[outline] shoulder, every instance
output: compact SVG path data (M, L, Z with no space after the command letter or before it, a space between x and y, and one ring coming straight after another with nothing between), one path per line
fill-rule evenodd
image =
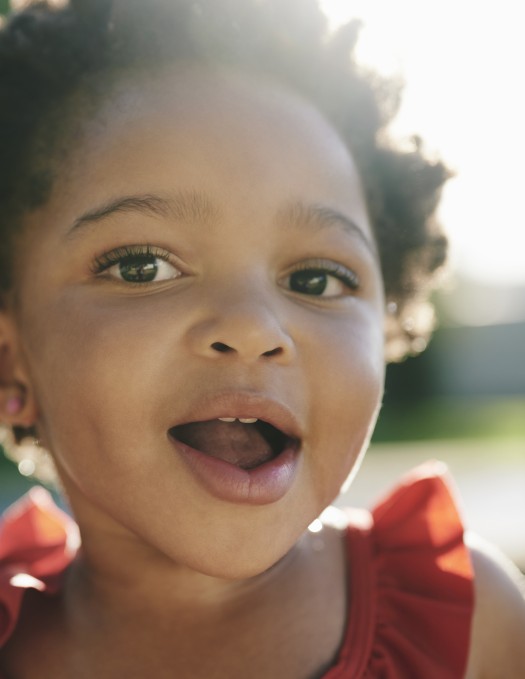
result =
M516 566L494 547L475 535L467 534L467 544L470 550L475 577L475 604L467 679L518 679L525 676L525 579Z

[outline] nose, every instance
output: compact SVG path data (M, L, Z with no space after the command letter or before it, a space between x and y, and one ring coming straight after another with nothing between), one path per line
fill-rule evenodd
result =
M262 360L270 360L281 363L288 363L295 354L295 347L291 336L283 327L274 311L267 302L252 296L247 292L241 299L230 299L220 302L215 298L206 315L202 317L189 329L188 336L192 352L214 359L229 357L235 357L246 362L254 362Z

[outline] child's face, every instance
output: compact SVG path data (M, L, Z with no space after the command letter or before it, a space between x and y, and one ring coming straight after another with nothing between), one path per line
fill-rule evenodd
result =
M354 163L338 136L319 114L298 98L267 83L252 82L248 78L188 71L166 74L153 81L123 87L88 125L65 171L58 177L51 200L28 218L28 233L20 267L18 322L23 355L40 413L38 425L43 441L52 450L86 540L96 531L111 534L114 547L131 537L182 564L213 575L240 577L263 571L287 552L312 520L331 502L356 463L375 421L383 385L383 302L381 274ZM266 418L301 441L271 462L265 461L273 449L250 424L219 423L217 417ZM192 456L175 437L187 438L207 454ZM206 425L174 430L175 426L194 421L212 421Z

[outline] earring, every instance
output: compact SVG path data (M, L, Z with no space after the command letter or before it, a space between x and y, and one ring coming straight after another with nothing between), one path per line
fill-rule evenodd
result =
M7 400L5 407L6 414L11 415L16 415L22 411L23 405L23 400L20 396L14 395L15 396L10 396Z
M25 400L26 394L25 387L21 384L17 382L14 382L10 385L5 385L2 390L2 400L3 402L1 407L2 413L0 413L11 418L20 414L25 406Z

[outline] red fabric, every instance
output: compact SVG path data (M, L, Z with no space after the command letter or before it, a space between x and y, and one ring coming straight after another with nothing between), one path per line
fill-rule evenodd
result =
M337 663L322 679L462 679L466 670L470 640L470 629L474 606L473 573L468 550L464 544L463 527L451 490L451 482L442 463L432 462L418 468L404 478L395 490L374 508L365 525L357 526L355 520L349 524L348 557L350 568L349 596L352 607L344 642Z
M349 618L344 640L336 665L324 675L324 679L461 679L464 675L469 649L470 627L473 610L473 575L468 552L463 541L463 530L444 466L431 462L414 471L370 513L350 509L347 539L349 571ZM57 591L64 570L70 563L78 546L78 533L72 520L55 506L45 490L35 489L8 510L0 527L0 648L15 628L25 587L36 587L51 594Z
M77 525L55 505L49 493L42 488L35 487L5 512L0 525L0 649L10 636L16 624L25 589L30 587L45 591L51 594L57 591L63 571L71 562L79 543Z

